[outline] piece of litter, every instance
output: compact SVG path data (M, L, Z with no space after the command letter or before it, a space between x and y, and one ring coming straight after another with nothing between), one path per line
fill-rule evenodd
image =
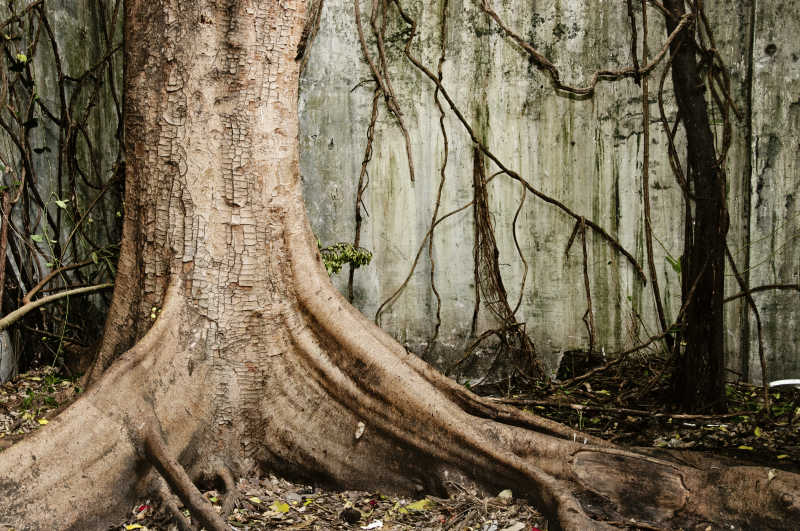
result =
M363 526L359 529L366 530L379 529L383 527L383 523L382 520L376 520L365 526Z
M505 489L499 493L497 497L500 498L510 499L513 498L513 494L511 490L509 489Z
M430 508L433 503L430 499L424 498L418 501L408 504L400 510L402 514L404 510L407 511L409 510L414 511L424 511Z

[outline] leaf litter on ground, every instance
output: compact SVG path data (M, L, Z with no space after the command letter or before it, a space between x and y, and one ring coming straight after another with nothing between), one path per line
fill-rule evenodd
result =
M424 495L417 498L399 497L364 491L332 491L294 483L271 475L260 479L254 477L240 480L236 487L241 495L227 521L236 530L374 530L396 531L417 530L526 531L533 529L546 530L545 518L523 500L517 500L509 495L502 497L485 497L464 487L454 486L454 495L447 499ZM134 506L128 519L112 529L174 530L178 529L168 512L160 510L158 503L148 501ZM224 494L210 489L202 494L220 512L224 503Z

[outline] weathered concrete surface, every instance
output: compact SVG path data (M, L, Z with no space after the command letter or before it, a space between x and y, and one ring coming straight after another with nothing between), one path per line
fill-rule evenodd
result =
M110 26L115 2L92 0L47 0L46 13L52 29L64 76L74 79L64 82L64 96L68 114L73 125L72 134L83 178L64 161L60 183L58 171L59 128L38 108L33 112L40 125L29 133L31 147L48 150L33 155L32 160L36 174L36 186L54 219L60 212L55 200L77 201L82 212L94 201L104 185L111 180L118 154L117 119L112 90L121 96L122 52L113 53L114 79L109 79L107 68L95 68L113 47L122 43L122 13L118 13L115 27ZM42 28L34 54L29 58L35 82L34 90L42 103L59 119L62 113L53 45ZM84 229L92 240L101 244L116 243L119 238L117 215L121 201L121 184L104 193L91 213L91 222L84 221ZM0 148L5 160L17 161L19 153L4 133L0 138ZM73 226L72 220L65 215L62 238L66 239ZM79 261L85 258L81 253L89 244L84 242L77 246L76 256L69 256ZM27 41L15 32L15 41L21 52L26 50ZM41 246L43 252L41 268L45 270L50 251L46 244ZM0 19L5 20L11 15L7 7L0 7ZM85 121L88 135L83 136L77 126ZM38 18L32 14L25 19L35 21L31 27L38 28ZM110 33L111 44L107 44L103 36L103 28ZM94 68L85 82L79 83L73 80L82 77ZM70 184L74 181L77 196L72 198ZM32 229L48 230L41 221ZM98 91L94 90L94 79L99 79L101 85ZM6 31L19 31L16 26ZM98 188L87 186L86 181Z
M753 170L750 176L751 203L750 218L750 281L753 286L777 283L800 283L800 144L800 42L797 37L800 32L800 19L795 2L782 1L778 2L758 1L756 5L753 59ZM800 377L800 298L795 291L755 295L764 322L769 378ZM757 360L750 357L751 374L760 375Z
M443 83L492 152L536 187L607 229L646 267L641 180L642 152L641 91L631 80L600 84L594 99L578 100L555 94L546 75L532 67L523 50L504 37L473 0L450 0L448 10L447 55ZM742 114L727 163L732 224L729 241L740 270L748 272L751 285L798 282L800 262L798 195L798 71L796 36L800 18L788 2L728 3L712 11L718 47L732 69L732 95ZM362 244L376 254L371 266L356 272L355 304L369 316L400 286L429 227L444 156L432 84L401 57L405 27L392 23L388 47L392 81L413 142L416 183L410 183L403 140L394 118L381 106L364 205L369 214L363 226ZM373 84L359 47L351 0L327 0L302 87L302 169L307 203L314 228L323 244L354 239L356 186L366 138ZM562 351L587 347L588 339L582 317L586 309L579 244L564 252L574 221L560 211L528 194L517 224L518 239L529 268L518 319L525 322L542 356L552 364ZM566 0L522 2L494 0L495 9L504 20L560 67L565 82L584 84L596 69L625 67L630 63L630 31L625 5ZM638 280L629 264L597 236L588 239L591 284L599 346L607 352L618 350L657 331L652 292ZM442 298L440 335L429 359L447 367L469 342L474 300L472 210L468 209L437 226L434 237L435 283ZM657 69L651 81L650 188L658 275L668 320L675 317L680 307L680 281L666 257L678 258L682 252L682 203L679 189L669 169L655 95L662 70ZM436 300L430 286L430 261L426 251L404 293L381 315L380 324L417 352L424 351L435 327ZM797 351L799 295L760 293L756 296L765 328L770 377L800 375ZM522 194L520 186L502 175L488 185L503 277L512 307L519 297L524 265L515 252L511 224ZM450 111L445 119L450 150L440 216L472 201L472 144ZM729 367L746 378L760 380L754 330L742 299L727 306ZM434 71L438 57L441 2L403 2L420 25L414 53ZM651 57L666 38L660 14L649 10ZM490 314L482 312L478 332L494 325ZM370 34L368 2L361 2L366 33ZM669 118L674 119L668 78L665 93ZM726 292L740 291L732 275ZM347 275L342 273L334 280L343 290ZM755 28L755 44L751 53L751 28ZM749 107L748 87L752 87L753 105Z
M20 248L38 246L38 253L31 253L19 263L8 248L6 279L19 285L22 296L34 286L22 281L19 270L27 270L34 284L50 272L56 263L68 264L87 260L93 251L115 262L115 248L120 236L123 182L113 179L119 154L117 134L118 121L113 95L121 92L122 56L119 50L112 57L114 68L110 78L107 68L96 68L122 38L122 11L117 14L116 25L112 24L115 3L104 0L48 0L43 6L54 34L53 43L33 10L24 18L26 29L21 30L16 23L5 27L2 32L12 38L7 43L10 51L25 53L32 70L33 90L42 104L58 119L71 122L70 132L80 172L63 156L59 164L60 141L66 144L65 128L61 129L36 106L33 115L39 125L29 131L28 138L33 150L32 163L35 174L24 176L29 187L35 187L52 219L61 218L61 232L56 236L37 203L21 201L14 208L13 219L20 232L24 228L22 209L28 208L31 233L43 236L38 243L15 231L8 233ZM88 334L100 331L108 299L101 295L88 297L91 303L70 311L68 301L63 302L67 315L78 315ZM24 336L17 329L0 351L0 381L14 373L19 352L31 341L39 341L28 333ZM0 134L0 156L15 169L5 177L5 185L20 180L22 175L19 150L4 130ZM54 248L47 240L66 242L80 216L83 216L81 233L73 237L73 244L63 258L54 255ZM62 108L55 57L56 52L65 77ZM12 13L5 3L0 9L0 21L8 21ZM48 287L60 287L73 281L56 277ZM6 124L15 124L7 110L3 116ZM18 1L12 6L15 13L25 6ZM85 267L86 279L99 280ZM74 80L90 72L82 84ZM58 207L56 200L65 202L67 209ZM103 34L104 27L111 42L107 42ZM100 83L95 91L95 79Z
M444 84L491 150L536 187L606 228L645 266L640 176L642 160L641 93L632 80L601 84L594 99L579 101L554 94L546 75L532 67L523 51L503 36L472 0L449 0ZM721 53L732 69L732 94L744 118L737 125L728 166L732 252L751 285L800 282L799 194L800 48L797 43L800 19L792 2L751 0L710 6ZM356 272L356 305L369 316L402 283L429 227L442 163L442 141L431 83L402 58L403 26L392 22L388 47L392 80L412 139L417 182L409 183L404 143L395 121L381 104L365 204L367 211L361 242L375 253L373 264ZM326 0L321 29L313 46L302 89L302 164L309 212L320 242L353 241L355 187L365 144L373 87L356 38L352 0ZM581 319L586 308L579 244L563 255L574 222L560 211L528 194L517 224L518 239L529 268L518 319L525 322L542 355L553 364L564 350L587 347L587 334ZM502 19L557 63L569 83L584 83L595 69L625 66L630 63L628 18L622 3L551 0L532 2L493 0ZM591 236L588 248L599 347L612 352L656 331L652 291L637 280L630 266L599 238ZM435 283L442 297L442 332L428 359L447 367L469 342L474 299L472 210L468 209L440 224L434 235ZM668 318L679 310L679 277L665 258L681 256L682 210L679 189L670 173L654 95L661 71L655 71L651 85L651 184L657 269ZM103 57L98 0L48 0L48 7L68 74L78 74ZM755 295L763 319L770 378L800 376L800 356L797 351L800 299L796 293L763 292ZM431 261L425 252L404 294L382 314L381 325L416 351L423 352L434 332L436 301L430 286ZM502 273L513 306L519 296L524 263L516 256L510 224L521 197L520 187L501 175L489 185ZM451 112L446 119L450 150L440 216L472 201L472 144ZM747 379L760 380L754 320L741 299L727 305L729 367ZM407 1L402 3L421 22L414 52L433 70L438 59L441 1ZM111 174L116 151L114 103L107 91L94 109L91 123L95 153L101 155L101 175ZM94 221L98 241L114 240L116 203L112 193ZM37 63L38 92L51 108L58 108L50 63ZM653 55L665 40L659 13L651 9L650 50ZM52 148L59 141L54 128L36 128L36 140ZM47 177L55 166L53 153L36 160L40 174ZM479 332L495 324L485 310L479 318ZM79 200L84 207L98 191L84 189ZM731 294L740 291L732 275L725 290ZM53 188L44 177L39 185L47 198ZM368 35L369 2L363 1L362 10ZM668 87L666 94L668 116L675 118ZM344 289L346 272L334 279ZM0 148L8 149L7 139L0 138ZM39 56L50 54L43 43Z

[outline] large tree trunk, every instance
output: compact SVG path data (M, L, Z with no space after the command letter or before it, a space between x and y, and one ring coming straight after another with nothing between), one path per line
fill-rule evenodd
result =
M790 529L800 516L800 480L796 475L751 467L721 468L712 462L649 456L616 447L552 422L505 407L494 406L453 383L410 354L348 304L332 287L322 266L303 208L298 172L297 51L307 13L303 0L252 2L246 0L126 1L126 124L127 178L125 235L114 302L94 384L84 396L42 430L0 454L0 523L23 529L99 529L128 509L135 498L152 490L176 492L209 529L223 529L219 516L205 509L191 481L203 477L240 475L259 467L329 485L445 493L448 480L468 477L488 488L509 487L526 494L562 528L580 530L603 528L596 516L629 517L668 527L706 522L737 527Z

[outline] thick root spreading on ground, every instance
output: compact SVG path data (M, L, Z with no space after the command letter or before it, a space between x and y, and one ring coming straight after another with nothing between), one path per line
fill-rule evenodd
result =
M797 475L755 467L722 468L698 458L687 462L673 456L657 457L620 448L538 417L487 402L452 382L409 353L350 306L333 288L321 268L302 213L290 212L283 218L301 220L285 228L283 245L292 267L285 269L286 298L269 310L253 312L246 326L254 332L245 344L208 341L220 331L195 313L180 281L172 283L158 321L137 345L112 364L95 386L47 427L0 454L0 523L20 529L99 529L119 518L139 496L156 495L175 510L177 497L207 529L226 529L224 520L203 500L193 482L203 478L217 478L228 486L231 499L235 498L234 478L260 468L318 483L342 487L445 494L453 482L471 481L490 490L509 488L530 498L560 529L602 529L631 519L667 529L701 524L739 528L790 529L800 516L800 480Z
M223 350L205 347L214 330L193 314L180 282L173 282L158 320L145 337L106 371L98 383L48 426L0 455L0 523L22 529L99 529L121 516L139 496L153 494L175 509L177 497L207 529L226 529L224 520L203 500L193 482L201 478L218 478L228 485L233 500L234 478L258 467L324 484L345 487L445 494L450 484L468 479L488 489L510 488L529 497L559 528L577 530L609 528L611 523L637 521L667 528L701 524L739 528L790 529L800 516L800 481L797 475L755 467L721 468L694 458L691 465L672 456L655 457L619 448L552 422L503 406L496 406L458 386L410 354L346 303L323 274L301 215L297 226L288 226L283 238L293 265L286 280L294 289L275 311L247 325L270 334Z

